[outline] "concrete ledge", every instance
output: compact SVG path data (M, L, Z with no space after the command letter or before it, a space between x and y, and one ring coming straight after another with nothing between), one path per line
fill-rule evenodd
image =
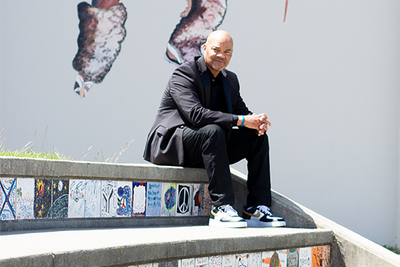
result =
M0 266L88 266L135 265L148 262L158 262L169 260L217 255L253 252L271 251L281 249L328 245L332 244L333 236L331 231L322 229L259 228L245 228L241 229L217 228L204 226L188 227L154 228L86 230L84 231L74 230L49 232L21 233L9 235L0 235Z
M9 157L4 157L0 156L0 177L25 177L79 179L117 180L132 179L151 181L178 182L184 181L190 183L208 183L208 179L204 169L175 167L169 166L160 166L149 164L122 164L108 163L86 162L58 160L31 159L27 158Z
M400 256L381 246L334 222L322 216L286 197L274 191L272 193L272 205L271 209L275 215L284 217L289 227L315 228L331 230L335 236L331 252L331 266L382 266L389 267L400 266ZM239 172L232 170L233 177L236 182L237 192L244 191L247 177Z
M0 221L0 232L23 231L43 230L46 229L50 230L57 229L55 230L64 229L82 229L105 228L110 228L151 227L185 226L208 225L209 216L166 217L139 217L131 218L133 217L115 218L76 218L54 219L41 219Z

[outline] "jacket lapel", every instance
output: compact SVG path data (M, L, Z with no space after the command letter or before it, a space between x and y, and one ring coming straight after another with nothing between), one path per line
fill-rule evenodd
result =
M211 95L211 89L210 78L207 71L207 67L203 56L201 56L201 57L197 59L197 63L200 74L201 77L203 82L204 88L199 89L202 90L203 90L204 100L204 104L203 102L204 107L208 108L210 107Z
M231 91L230 84L229 80L226 77L226 73L223 69L221 72L222 72L223 88L226 101L227 108L229 113L232 113L231 94Z

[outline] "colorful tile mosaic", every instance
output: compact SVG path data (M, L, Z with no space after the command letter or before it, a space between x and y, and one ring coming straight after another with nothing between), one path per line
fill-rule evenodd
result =
M176 215L179 216L190 216L191 214L191 200L192 186L189 184L178 184L177 187L177 210Z
M235 257L236 259L235 255L223 255L222 258L222 267L235 267Z
M48 212L50 209L52 202L52 196L51 192L52 190L52 180L48 179L35 179L35 187L34 212L34 216L36 219L47 218Z
M146 216L146 204L147 196L146 198L147 187L147 183L145 182L133 182L132 189L133 187L132 194L132 215L133 217L138 216Z
M69 188L68 209L68 217L71 218L83 218L85 213L85 189L86 181L84 180L69 180Z
M280 250L238 254L234 255L217 255L208 257L192 258L154 263L148 263L140 265L133 265L129 267L158 267L162 266L169 267L201 267L235 267L244 266L248 267L252 266L279 267L302 267L315 266L330 267L330 246L319 246L317 247L312 247L289 249ZM311 260L311 252L313 256L315 258Z
M261 267L262 265L261 251L257 253L249 253L248 262L248 267Z
M195 258L191 258L187 259L183 259L179 261L179 267L195 267Z
M65 180L53 179L52 182L52 202L51 206L47 215L48 218L67 218L68 216L69 191L69 180Z
M204 184L173 183L126 181L90 180L72 179L21 178L20 178L1 178L0 183L0 220L14 220L52 218L97 218L101 217L176 216L208 216L211 209L211 202L208 192L208 186Z
M237 254L239 255L235 255L235 266L238 267L246 267L248 266L248 262L249 254Z
M221 255L217 255L215 256L210 256L208 260L208 263L209 267L220 267L222 264L222 257Z
M101 181L99 180L87 180L86 183L86 194L85 201L86 199L85 207L85 211L84 216L87 217L100 217L101 215Z
M117 211L117 217L131 217L132 215L132 182L128 181L124 182L119 181L118 183L117 181L117 208L116 213Z
M161 212L161 186L162 184L158 182L148 182L147 185L147 195L146 216L160 216Z
M117 182L115 181L102 181L102 187L101 208L101 217L116 217L117 213Z
M0 220L12 220L16 219L16 190L15 190L17 183L17 179L13 178L4 178L0 179Z
M24 179L17 179L16 196L16 218L17 220L24 219L34 219L34 214L33 210L34 204L34 182L35 182L33 178L26 178Z
M177 192L176 194L177 188L176 183L162 183L161 206L161 216L175 216L176 214L176 204Z
M312 251L311 247L306 247L308 248L299 248L299 267L311 267Z

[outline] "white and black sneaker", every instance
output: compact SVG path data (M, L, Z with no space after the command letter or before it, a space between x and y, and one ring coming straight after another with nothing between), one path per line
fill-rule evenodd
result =
M264 205L258 205L260 206L256 206L248 207L243 209L243 217L246 221L248 226L251 227L271 227L286 226L286 224L285 220L281 217L274 216L271 212L269 207L268 207Z
M209 226L220 227L247 227L247 223L246 222L243 218L239 216L237 212L231 205L227 204L225 205L220 206L216 207L213 207L211 211L212 218L209 219Z

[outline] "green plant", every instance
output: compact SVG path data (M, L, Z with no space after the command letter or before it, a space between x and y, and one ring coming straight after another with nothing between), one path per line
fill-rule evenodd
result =
M0 132L0 156L19 157L35 158L48 159L53 159L66 160L70 159L66 157L60 153L54 148L52 152L47 152L43 150L43 144L42 147L42 151L38 152L37 152L33 150L33 146L34 140L27 143L24 147L18 150L13 151L4 149L3 146L5 138L4 137L1 141L1 134L4 130L3 128ZM36 135L36 131L35 130L34 139ZM45 138L47 131L47 127L46 129ZM43 143L44 145L44 141L43 139Z
M3 128L0 132L0 156L18 157L35 158L46 159L69 160L74 160L69 157L67 157L58 152L58 151L55 147L52 152L48 152L44 151L44 145L47 134L48 127L46 127L44 137L42 143L42 150L38 152L34 151L33 145L35 140L37 130L34 134L33 140L29 142L22 148L18 150L13 151L4 149L3 145L5 138L2 139L2 133L4 130ZM134 140L131 140L124 146L118 154L116 153L110 158L104 159L103 151L101 149L101 162L109 162L116 163L122 154L129 146ZM79 160L83 160L89 153L92 147L91 145L86 152L82 152ZM97 161L100 154L98 151L96 158L95 156L95 161Z
M397 254L400 254L400 248L398 248L396 244L393 248L393 246L384 245L383 248L384 246L387 250L388 249L393 252Z

